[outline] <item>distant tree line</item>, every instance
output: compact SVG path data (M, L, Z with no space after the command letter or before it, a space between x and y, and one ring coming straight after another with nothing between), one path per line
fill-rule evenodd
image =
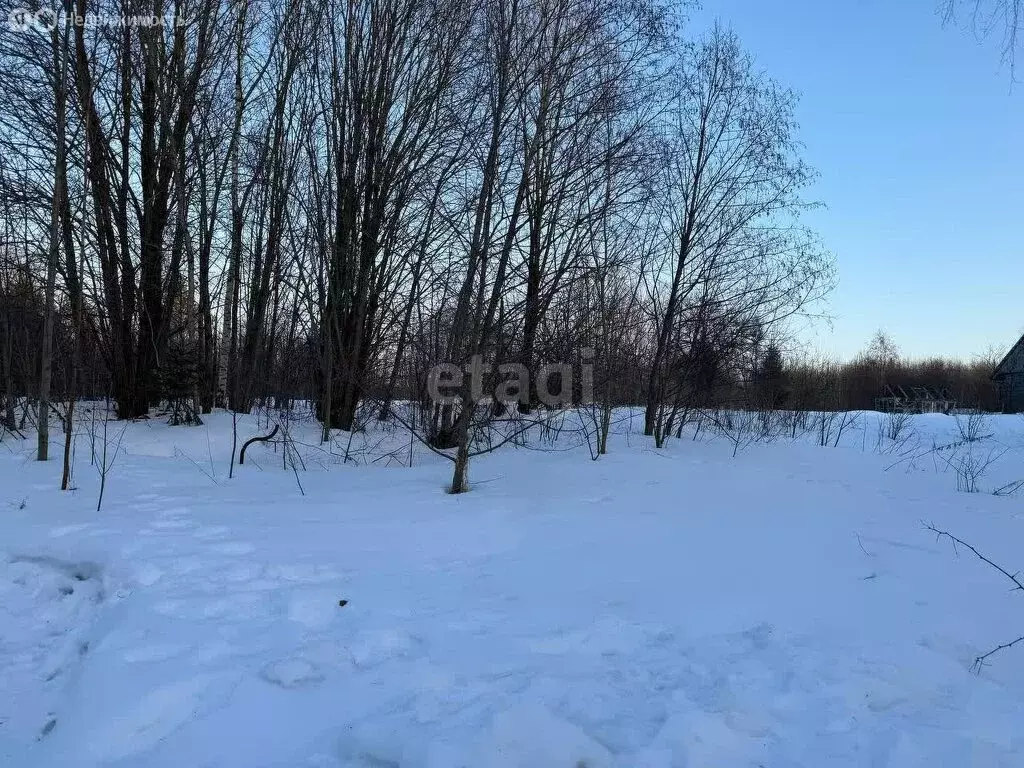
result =
M823 360L795 360L785 366L781 386L787 394L785 402L794 409L871 410L879 408L879 400L903 392L912 396L916 390L925 389L939 400L949 400L959 409L973 409L996 413L1001 407L998 388L990 378L1000 359L991 354L968 361L938 358L911 359L901 356L895 344L883 333L878 332L863 352L845 363Z

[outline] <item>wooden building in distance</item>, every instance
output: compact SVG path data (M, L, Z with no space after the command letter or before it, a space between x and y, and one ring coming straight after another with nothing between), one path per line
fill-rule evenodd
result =
M998 387L1001 410L1006 413L1017 413L1024 412L1024 337L1023 335L996 368L991 377Z
M933 413L950 413L956 410L957 403L947 389L919 386L909 386L905 388L898 386L886 386L885 395L875 398L875 409L885 413L899 412L916 414Z

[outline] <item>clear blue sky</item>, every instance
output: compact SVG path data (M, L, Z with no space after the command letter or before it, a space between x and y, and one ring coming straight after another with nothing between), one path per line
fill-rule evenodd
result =
M944 26L937 12L938 0L709 0L689 17L691 34L718 21L733 28L764 70L802 95L797 117L807 158L821 174L811 194L828 206L807 218L837 257L839 284L827 307L833 324L818 323L807 337L813 348L837 357L850 357L863 348L877 328L885 329L907 356L951 356L969 359L994 346L1009 347L1024 330L1024 83L1011 87L1009 70L1001 66L998 39L979 43L968 31Z

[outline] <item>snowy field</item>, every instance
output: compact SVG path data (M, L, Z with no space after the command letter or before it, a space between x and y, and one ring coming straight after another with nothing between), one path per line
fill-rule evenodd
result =
M470 494L446 495L451 466L394 430L339 438L325 451L310 420L292 425L288 457L280 444L255 445L230 480L231 416L214 413L202 427L169 427L158 421L107 425L108 472L102 510L96 513L102 432L84 427L76 443L74 492L59 492L60 438L45 466L33 461L34 435L0 441L0 765L23 768L776 768L832 766L1018 768L1024 764L1024 641L974 668L975 658L1024 634L1024 596L996 569L924 525L949 531L1013 574L1024 561L1024 425L1024 417L992 416L965 437L966 417L918 416L892 440L884 416L860 413L835 446L821 447L816 431L761 442L691 429L659 451L640 432L640 420L621 412L609 455L594 462L571 429L473 460ZM264 433L265 421L239 417L241 439Z

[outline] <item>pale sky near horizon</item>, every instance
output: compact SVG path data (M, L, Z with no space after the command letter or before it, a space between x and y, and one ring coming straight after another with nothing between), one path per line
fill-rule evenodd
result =
M1024 194L1024 81L1012 87L1009 70L1000 63L999 39L979 42L967 31L942 25L937 0L862 0L856 3L825 0L707 0L702 9L690 13L690 32L696 34L717 20L734 29L762 69L802 95L797 115L806 158L821 174L810 195L828 206L805 218L837 258L839 285L825 308L833 322L818 322L805 336L810 348L834 357L849 358L864 348L876 330L885 329L906 356L977 357L993 347L1006 349L1024 333Z

